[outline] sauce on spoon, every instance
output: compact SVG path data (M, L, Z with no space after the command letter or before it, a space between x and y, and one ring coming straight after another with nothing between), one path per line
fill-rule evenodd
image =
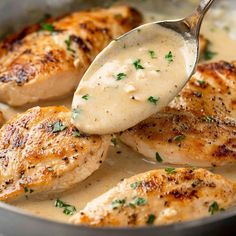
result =
M165 28L157 24L150 24L145 27L137 28L135 33L128 35L123 39L111 43L106 50L101 53L91 66L82 79L74 96L72 107L73 107L73 122L78 129L86 133L101 134L115 133L130 128L160 110L169 103L178 92L182 89L192 72L197 52L197 48L193 42L187 41L178 33L170 29Z

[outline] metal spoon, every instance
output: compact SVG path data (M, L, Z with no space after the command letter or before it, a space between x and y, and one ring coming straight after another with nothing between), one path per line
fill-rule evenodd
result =
M199 33L202 21L207 11L215 0L201 0L197 9L189 16L183 19L149 23L141 26L125 34L116 40L112 41L96 58L87 71L82 79L74 96L72 107L74 111L72 122L80 130L87 133L100 134L114 133L126 130L159 111L165 106L177 95L187 82L194 72L199 58ZM111 55L116 58L117 52L119 52L123 46L129 43L134 39L137 41L142 38L145 34L152 34L154 38L159 36L152 32L158 31L158 25L176 32L182 36L187 46L187 50L191 50L191 62L186 77L178 83L178 87L171 82L161 92L161 103L156 104L157 102L155 98L150 98L150 102L155 103L156 106L150 107L150 104L146 103L142 107L137 104L131 103L132 101L125 100L121 92L118 97L118 94L110 85L103 90L99 90L101 87L98 81L94 80L94 74L101 69L102 65L108 62ZM100 91L97 95L89 98L91 92L92 95L95 90ZM110 94L104 92L107 88L111 90ZM107 79L112 82L112 77ZM90 91L85 89L90 86ZM166 83L162 79L161 83ZM172 92L166 95L168 91ZM123 85L125 86L124 81L122 81ZM100 103L96 103L99 99Z

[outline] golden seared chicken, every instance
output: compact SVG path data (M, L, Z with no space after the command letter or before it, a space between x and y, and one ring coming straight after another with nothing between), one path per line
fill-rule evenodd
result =
M197 169L183 168L179 169L167 168L164 170L156 170L140 174L125 180L101 196L88 203L84 209L70 219L73 224L83 224L93 226L132 226L159 225L192 220L203 217L209 216L232 206L236 200L235 186L221 176L212 173L203 169Z
M160 162L178 164L186 164L196 166L218 166L236 162L236 64L221 61L214 63L199 65L196 72L179 95L162 111L121 134L120 138L122 141L147 157Z
M4 121L3 113L0 111L0 127L3 125Z
M130 7L126 6L120 6L107 9L98 9L90 11L85 11L73 13L63 18L54 21L50 19L46 22L32 26L15 35L9 37L0 43L0 102L4 102L13 106L20 106L27 103L36 102L40 100L46 100L67 95L75 90L83 74L97 54L113 39L119 36L137 26L141 23L141 16L137 11Z
M89 136L81 134L70 122L70 112L67 108L59 106L60 107L46 107L44 108L36 107L18 115L3 126L0 131L0 201L11 201L25 195L47 195L65 190L85 179L97 169L105 159L110 139L104 136Z

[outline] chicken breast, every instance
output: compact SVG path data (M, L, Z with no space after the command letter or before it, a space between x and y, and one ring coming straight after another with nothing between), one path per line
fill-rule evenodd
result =
M212 173L203 169L193 169L183 168L179 169L167 168L164 170L155 170L137 175L125 180L101 196L88 203L84 209L71 218L71 222L75 224L83 224L93 226L132 226L159 225L192 220L212 215L235 204L236 198L235 186L221 176Z
M126 6L121 6L108 9L98 9L90 11L85 11L73 13L63 18L54 21L50 19L46 22L29 27L17 34L9 37L0 43L0 101L13 106L19 106L41 100L46 100L67 95L75 90L83 74L97 54L113 39L119 36L137 26L141 23L141 16L137 11L130 7Z
M4 121L3 113L0 111L0 127L3 125Z
M197 71L179 95L161 112L126 131L120 135L120 139L125 143L145 156L152 159L160 162L176 164L186 164L194 166L219 166L236 162L236 68L235 64L222 61L221 62L199 65Z
M63 191L69 188L83 180L93 173L101 164L104 161L111 138L104 136L89 136L81 134L70 122L70 112L66 107L58 107L44 107L46 108L35 107L23 113L18 115L3 126L0 131L0 200L9 202L22 196L41 195L47 195Z

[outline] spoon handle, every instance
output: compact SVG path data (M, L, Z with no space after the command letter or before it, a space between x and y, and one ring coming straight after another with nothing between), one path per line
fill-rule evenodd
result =
M189 26L190 30L190 31L194 36L198 37L202 21L206 13L215 0L201 0L199 5L195 11L189 16L184 19L185 23Z

